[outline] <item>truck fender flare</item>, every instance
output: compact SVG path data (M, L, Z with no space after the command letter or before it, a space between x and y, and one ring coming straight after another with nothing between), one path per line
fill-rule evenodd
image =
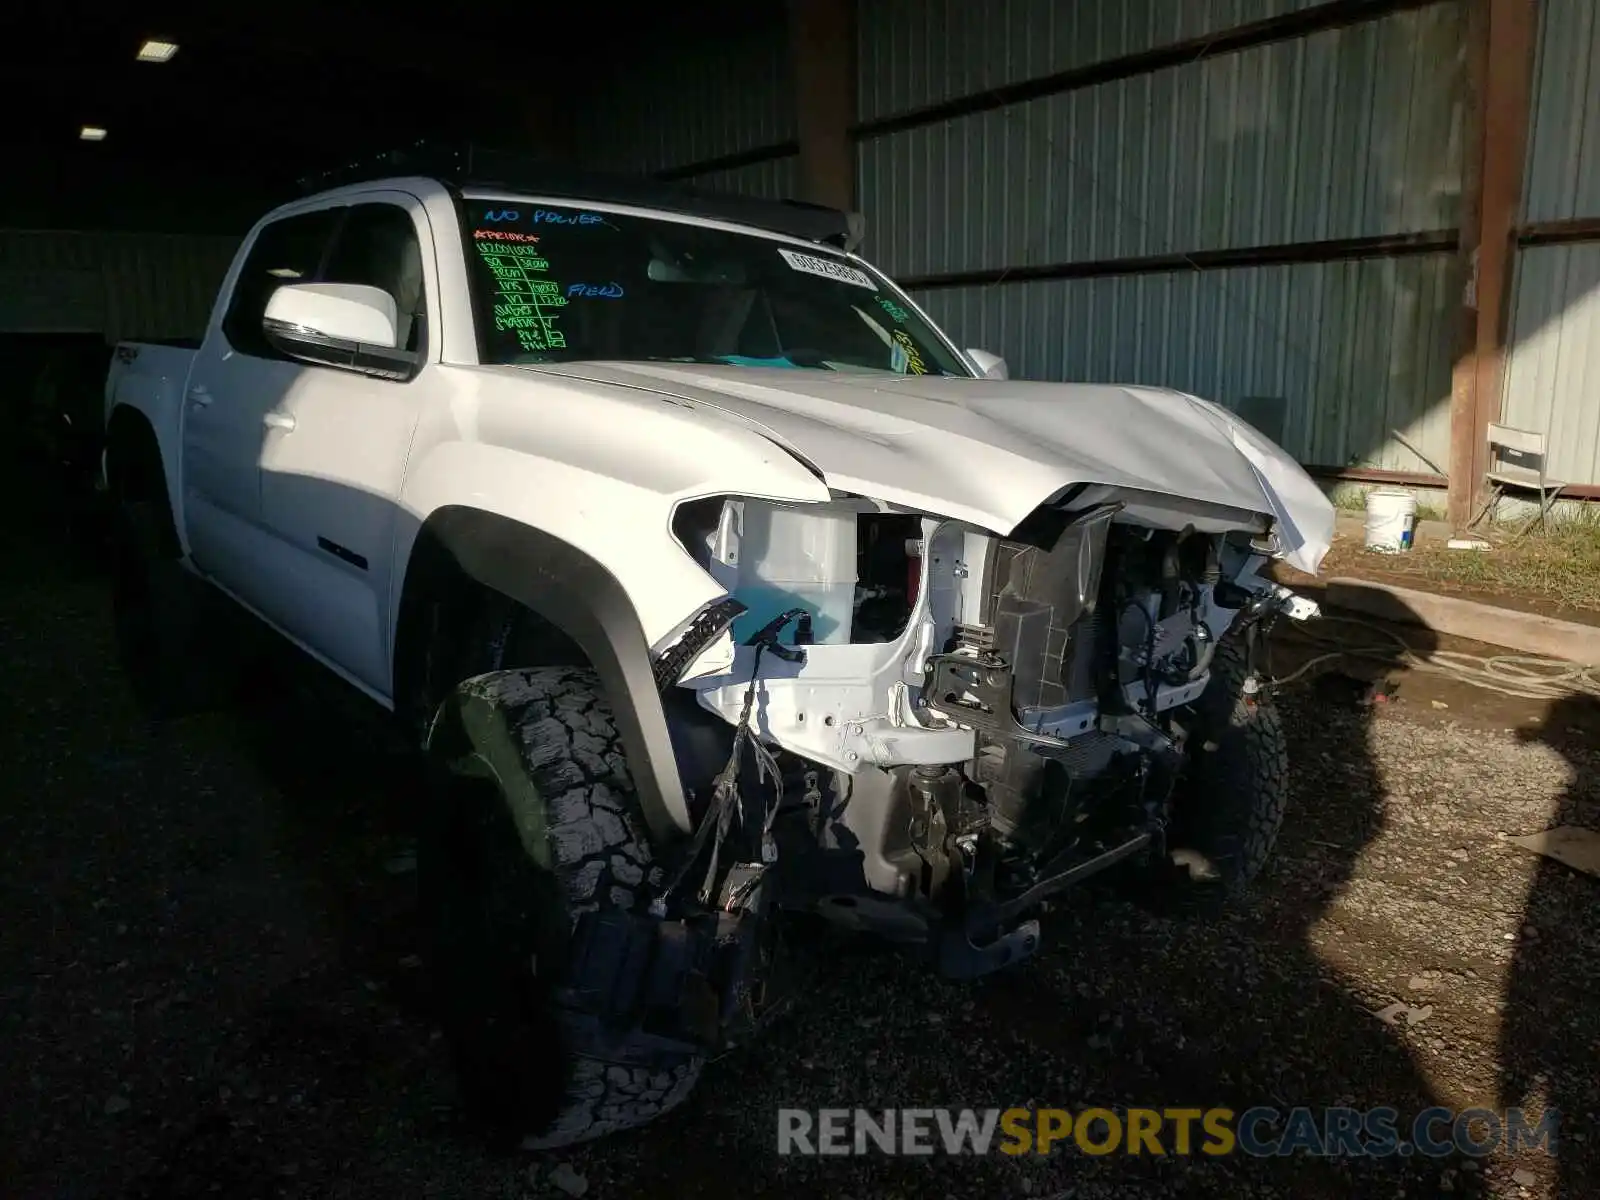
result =
M167 473L159 440L149 416L142 410L128 403L118 402L112 408L107 421L101 454L101 473L113 502L129 497L158 503L160 524L158 533L163 551L180 557L183 549L178 535Z
M576 546L505 516L466 506L448 505L429 514L415 541L405 576L408 590L420 555L442 551L470 579L509 598L553 624L579 647L596 673L611 705L646 824L655 843L664 844L690 831L693 821L679 773L660 694L654 679L650 649L635 607L622 585L605 566Z
M124 472L134 466L134 459L146 456L153 457L156 466L160 465L159 445L152 425L147 415L139 409L125 402L118 402L113 406L106 424L105 447L108 469L112 462L111 455L125 456L115 466ZM137 467L149 467L149 461L137 463Z

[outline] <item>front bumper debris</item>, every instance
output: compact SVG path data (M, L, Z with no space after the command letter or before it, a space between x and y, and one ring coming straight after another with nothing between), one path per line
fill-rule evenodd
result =
M956 874L950 903L940 934L931 941L936 968L948 979L973 979L1031 957L1041 946L1041 928L1038 919L1018 920L1021 916L1051 897L1148 849L1155 837L1148 831L1131 834L1126 840L1087 852L1070 850L1044 866L1031 886L1003 901L992 892L994 865L984 850L988 843L980 842L970 870Z

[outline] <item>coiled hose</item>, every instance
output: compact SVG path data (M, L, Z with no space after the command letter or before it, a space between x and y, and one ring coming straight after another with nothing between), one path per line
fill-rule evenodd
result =
M1273 678L1271 686L1281 689L1324 663L1349 657L1363 658L1438 676L1508 696L1540 700L1555 700L1574 695L1600 696L1600 680L1596 676L1598 668L1554 658L1511 654L1484 656L1442 650L1420 653L1388 627L1356 617L1325 615L1313 621L1318 628L1330 625L1352 626L1379 635L1388 645L1352 645L1335 635L1320 634L1306 625L1294 626L1294 636L1332 649L1316 656L1285 676Z

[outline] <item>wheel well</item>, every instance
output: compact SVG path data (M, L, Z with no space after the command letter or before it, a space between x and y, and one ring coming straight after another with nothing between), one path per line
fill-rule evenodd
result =
M582 649L551 620L469 573L426 525L419 534L405 572L395 640L394 693L398 709L420 734L449 690L461 680L486 671L515 668L593 665Z
M106 432L105 469L107 486L113 500L121 502L149 502L156 506L163 519L162 531L163 545L168 552L178 554L179 545L173 520L159 444L148 419L141 413L126 406L119 406L113 410Z
M647 642L634 600L612 572L581 547L506 515L463 505L445 505L429 513L408 557L397 622L392 692L396 710L415 732L426 728L438 707L433 699L462 679L503 665L587 666L595 672L610 703L626 752L642 815L654 839L674 839L694 828ZM475 653L484 646L499 646L496 656ZM497 624L500 613L510 614L508 624Z

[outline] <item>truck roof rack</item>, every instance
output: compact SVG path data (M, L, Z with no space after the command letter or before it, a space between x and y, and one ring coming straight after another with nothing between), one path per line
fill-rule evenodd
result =
M524 154L476 145L444 146L422 141L411 147L392 151L344 167L301 177L298 184L305 193L403 175L425 176L459 190L479 188L551 194L582 200L627 204L739 223L852 251L860 242L865 226L862 215L800 200L763 200L689 187L656 179L578 169Z

